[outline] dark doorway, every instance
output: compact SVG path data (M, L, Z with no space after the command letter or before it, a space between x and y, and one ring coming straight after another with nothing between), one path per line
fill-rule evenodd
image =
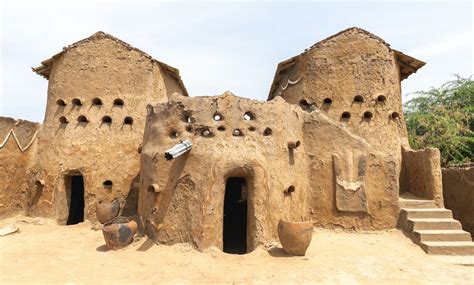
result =
M224 205L224 218L223 241L223 249L225 253L239 254L243 254L247 252L247 193L246 180L241 177L231 177L227 179L225 192Z
M69 213L67 223L67 225L73 225L84 221L84 181L82 175L75 175L71 176L66 176L66 187L69 200Z

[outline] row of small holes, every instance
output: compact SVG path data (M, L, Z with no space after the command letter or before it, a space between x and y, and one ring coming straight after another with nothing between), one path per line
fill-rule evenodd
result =
M255 113L248 111L244 113L243 118L243 119L247 121L254 120L256 119ZM214 121L221 121L225 118L219 113L215 113L213 116ZM190 117L186 117L185 121L189 123L191 122L191 118Z
M373 116L372 112L368 111L366 112L364 112L363 117L367 119L369 119L373 117ZM351 117L351 113L347 111L342 113L341 118L348 119ZM394 119L398 118L399 117L399 113L398 112L394 112L391 114L391 118Z
M92 105L96 106L100 106L103 105L102 100L99 98L96 98L92 99ZM72 99L72 104L75 106L81 106L83 105L81 100L77 98L73 98L75 99ZM121 99L115 99L113 103L114 106L122 106L124 105L124 101ZM56 104L59 106L65 106L67 105L65 101L61 99L57 99Z
M357 103L363 103L365 100L363 96L359 95L358 95L354 97L353 101ZM380 95L377 97L377 101L382 103L386 101L386 97L384 95ZM330 98L325 98L323 101L323 103L327 105L331 105L332 103L332 99ZM310 105L307 101L306 99L301 99L299 102L300 105L306 106Z
M207 129L204 129L200 132L201 136L206 137L210 137L214 136L210 129L206 128ZM235 136L244 136L243 130L239 129L234 129L232 133L234 137ZM179 133L177 131L173 130L169 133L169 138L175 139L179 137ZM272 135L272 129L268 127L264 130L263 134L264 136L268 136ZM224 131L227 129L223 126L220 126L216 129L219 131ZM257 130L256 129L256 128L252 126L251 126L247 129L252 132ZM187 126L186 131L191 132L193 131L191 127Z
M80 115L77 119L78 122L85 123L89 122L89 121L86 116L82 115ZM112 118L109 116L105 116L102 118L102 122L105 123L109 124L112 122ZM133 118L128 116L124 118L124 124L133 124ZM65 124L69 123L68 119L66 117L62 116L59 118L59 122L63 124Z

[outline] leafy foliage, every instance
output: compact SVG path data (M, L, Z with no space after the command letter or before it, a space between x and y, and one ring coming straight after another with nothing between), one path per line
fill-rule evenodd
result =
M417 96L404 104L404 112L410 144L412 148L417 149L429 147L434 147L439 149L441 153L441 162L442 166L473 162L474 148L474 81L469 78L463 78L456 75L456 79L443 84L440 88L433 88L427 91L420 91L415 93Z

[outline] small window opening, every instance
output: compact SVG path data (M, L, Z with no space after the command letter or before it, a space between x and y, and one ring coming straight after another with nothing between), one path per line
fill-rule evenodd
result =
M253 126L250 126L248 129L248 130L253 132L254 131L257 129Z
M283 192L286 194L290 194L295 192L295 186L291 185Z
M161 192L160 189L159 185L154 183L149 185L148 184L147 190L148 192L153 193L157 193Z
M249 111L247 111L246 113L245 111L244 117L243 115L244 120L248 121L253 120L255 120L256 116L255 118L255 114Z
M364 101L364 97L360 95L358 95L354 97L353 101L357 103L363 103Z
M264 136L268 136L272 135L272 129L267 127L264 131L263 134Z
M371 119L373 116L372 112L368 111L366 111L363 116L365 119Z
M244 135L242 131L239 129L234 129L233 134L233 136L242 136Z
M194 120L191 115L190 112L186 111L185 111L182 116L181 118L183 122L187 123L189 124L194 122Z
M112 122L112 118L109 116L106 116L102 117L102 122L106 124L111 124Z
M103 183L104 188L108 189L112 188L113 184L114 183L110 180L105 180Z
M116 107L122 107L124 105L124 101L123 100L118 98L119 99L115 99L113 102L113 105Z
M133 118L129 116L128 116L124 118L124 124L130 125L133 124Z
M385 102L386 101L386 97L384 95L380 95L377 97L377 101L381 103Z
M351 117L351 113L347 111L346 111L342 113L341 118L345 119L349 119Z
M306 99L302 99L299 101L299 105L303 110L307 111L311 111L315 110L315 104L313 103L309 103Z
M399 113L398 112L394 112L391 114L391 118L394 119L396 119L400 117Z
M58 106L62 106L63 107L67 105L65 101L61 99L58 99L56 102L56 103Z
M213 116L214 121L219 121L223 120L223 116L219 113L215 113Z
M86 116L82 115L81 115L77 118L78 122L82 123L86 123L89 122L89 121Z
M94 98L92 101L92 105L97 106L101 106L102 104L102 100L99 98Z
M76 106L82 106L82 101L79 99L75 98L72 100L72 104Z
M331 105L332 103L332 99L328 98L325 98L323 101L325 105Z
M216 129L219 131L225 131L226 130L225 126L220 126Z
M63 116L62 115L59 119L59 122L62 124L67 124L69 122L67 118Z
M45 181L43 180L37 179L39 180L35 180L35 186L40 187L44 186L45 185Z
M170 132L169 135L170 138L175 139L179 137L179 133L176 131L174 130Z
M201 136L209 138L209 137L213 137L213 134L209 128L205 128L201 130Z

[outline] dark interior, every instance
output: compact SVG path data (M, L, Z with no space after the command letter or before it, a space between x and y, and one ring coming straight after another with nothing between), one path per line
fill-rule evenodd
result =
M247 208L246 185L246 180L241 177L229 177L226 184L224 203L224 218L223 241L223 249L225 253L240 254L245 254L247 251Z
M84 221L84 183L82 175L75 175L69 177L70 181L70 188L68 192L70 193L70 200L69 213L67 223L67 225L73 225Z

